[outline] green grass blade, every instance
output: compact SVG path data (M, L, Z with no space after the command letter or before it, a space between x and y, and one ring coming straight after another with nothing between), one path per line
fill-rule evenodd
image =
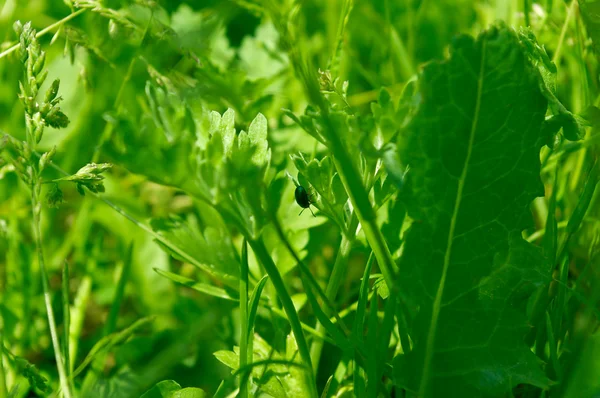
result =
M327 398L329 395L329 390L332 383L333 377L334 376L330 376L328 379L326 384L321 395L321 398Z
M558 229L556 217L556 202L558 178L558 167L557 167L554 174L554 179L552 191L549 202L548 209L548 213L546 221L545 232L542 245L545 255L548 259L550 269L553 269L556 263L558 235Z
M248 254L247 241L244 239L242 246L242 253L240 265L239 300L240 324L240 342L239 365L240 367L244 367L248 362L248 345L249 331L248 326L249 322L248 315ZM239 396L242 398L248 397L248 390L246 382L242 383L242 377L240 377L240 389Z
M378 357L378 313L378 302L379 296L377 293L377 289L375 288L371 297L369 313L367 324L367 346L371 348L367 354L366 366L367 380L367 386L366 397L376 397L378 385L377 371L379 358Z
M85 276L81 281L70 312L69 345L70 352L69 353L70 360L69 367L71 374L74 367L74 361L77 356L80 338L82 331L86 312L91 293L91 289L92 281L90 276Z
M341 330L339 330L337 326L332 323L331 321L323 311L316 298L312 289L312 286L308 284L305 284L306 294L314 313L318 320L323 326L333 339L336 345L343 350L347 350L350 346L346 337Z
M596 161L592 166L585 183L584 189L570 218L566 230L567 236L565 244L566 245L572 236L580 227L586 213L587 212L596 188L600 179Z
M358 366L357 362L354 360L353 367L354 365L353 378L353 382L354 396L359 398L366 397L366 388L365 373L362 367Z
M363 331L364 317L366 310L366 305L368 300L369 286L369 277L372 266L374 259L373 253L371 253L367 262L363 275L359 293L359 299L354 322L353 329L353 333L359 341L363 341Z
M256 285L251 295L249 303L248 324L248 331L247 329L248 336L252 336L254 328L256 317L261 295L265 285L268 279L268 275L264 275Z
M64 341L63 350L63 355L65 363L65 369L67 378L71 377L70 376L70 354L69 356L70 349L69 344L70 322L70 313L69 290L69 267L68 262L65 261L63 268L62 275L62 293L63 315L63 337Z
M148 316L137 321L127 328L121 331L104 337L95 344L82 362L72 374L72 378L77 377L97 356L107 352L114 347L124 342L138 329L152 322L155 318L155 316Z
M226 290L207 284L195 281L195 280L181 276L177 274L171 272L156 268L153 270L160 275L172 281L182 285L186 286L195 290L202 293L207 294L211 296L228 300L233 301L238 301L238 298L232 297Z
M331 274L328 280L325 293L330 302L334 302L340 286L346 276L346 272L348 265L348 260L357 229L358 225L358 217L353 212L349 223L348 234L343 234ZM317 372L324 341L316 339L311 343L311 357L313 361L313 365L315 372ZM321 332L325 331L323 324L319 323L316 326L316 331Z
M547 339L549 348L550 359L552 366L548 368L553 370L548 376L552 378L558 378L559 382L562 378L562 371L557 351L557 342L554 334L553 327L550 315L547 311L546 314L546 321Z
M133 252L133 241L128 247L126 256L122 266L121 272L114 297L111 306L104 330L104 336L111 334L115 331L120 308L124 297L125 288L131 271Z
M394 320L394 316L398 307L398 297L396 293L392 292L385 303L383 320L380 328L380 332L378 335L378 352L377 381L381 382L383 373L385 368L385 362L387 358L389 346L395 323Z
M4 366L4 327L3 323L0 327L0 398L6 398L8 395L8 391L6 381L6 372Z

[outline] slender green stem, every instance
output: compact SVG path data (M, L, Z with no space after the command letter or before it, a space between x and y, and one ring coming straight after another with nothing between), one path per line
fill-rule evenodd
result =
M6 381L6 376L3 362L4 352L3 348L4 346L4 342L3 338L4 334L4 323L2 319L0 319L0 398L4 398L8 397L8 393Z
M562 48L565 38L567 29L570 22L573 14L574 14L574 10L577 5L578 1L572 1L567 10L567 14L564 22L562 28L558 43L553 57L552 62L556 63L560 57Z
M312 287L324 303L326 307L332 312L335 319L337 320L343 331L347 335L350 333L343 321L335 310L335 307L330 300L308 268L300 258L285 235L278 219L275 216L272 221L277 232L280 238L286 247L288 251L296 261L301 272L300 274L303 282L307 288Z
M37 32L36 37L37 38L41 37L55 28L62 25L72 19L76 17L86 11L86 9L81 9L75 12L74 12L62 19ZM10 54L18 49L21 43L17 43L1 53L0 54L0 59Z
M66 376L69 381L69 387L73 389L72 381L70 378L70 346L69 342L70 324L70 311L69 288L69 282L70 278L68 262L65 261L62 278L62 292L63 314L63 344L64 342L63 351L63 361L65 365Z
M305 373L311 396L315 397L317 396L315 380L312 370L312 363L307 343L304 335L299 317L279 271L268 252L262 240L258 239L248 241L254 253L265 269L278 295L289 322L297 344L300 357L306 368Z
M376 216L369 200L368 195L354 166L340 139L334 131L331 131L331 150L334 155L334 162L340 176L340 178L348 193L366 237L378 262L379 267L389 288L394 290L395 282L394 261L381 231L376 224Z
M329 278L325 293L328 299L333 303L347 270L347 262L358 225L358 219L353 212L350 222L349 234L342 234L342 239L331 274ZM321 354L324 344L324 340L313 340L310 348L311 352L311 358L313 362L313 369L316 374L317 372ZM318 333L325 333L325 328L321 323L317 323L316 328Z
M40 220L41 204L39 201L39 184L37 184L38 177L34 176L31 187L31 197L33 217L33 231L42 282L43 291L49 326L56 362L58 372L62 391L65 398L69 398L72 396L70 391L69 384L60 346L52 305L50 293L49 281L44 259L40 226Z
M248 266L247 243L245 240L242 247L242 256L239 289L240 333L240 343L239 368L242 368L246 366L248 362L248 340L249 336L248 325ZM240 374L240 388L239 397L244 398L248 398L247 380L242 380L242 376Z

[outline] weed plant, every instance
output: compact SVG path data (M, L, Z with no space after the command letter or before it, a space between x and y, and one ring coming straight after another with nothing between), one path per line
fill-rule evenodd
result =
M597 397L600 393L600 219L598 145L600 88L597 47L600 42L599 7L592 1L367 0L161 1L121 0L4 0L0 12L0 397L422 397Z

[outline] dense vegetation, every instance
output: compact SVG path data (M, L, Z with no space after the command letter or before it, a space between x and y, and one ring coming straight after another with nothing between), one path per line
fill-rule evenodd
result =
M2 0L0 10L0 397L249 397L597 397L600 393L600 234L599 163L600 84L596 46L600 44L600 4L592 1L464 0L225 0L156 1L150 0Z

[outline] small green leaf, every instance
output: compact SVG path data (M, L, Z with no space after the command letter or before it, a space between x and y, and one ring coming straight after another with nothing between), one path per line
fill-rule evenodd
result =
M269 158L269 154L267 138L267 120L264 115L259 113L249 126L248 135L250 142L255 148L252 160L256 165L262 165L268 162Z
M566 230L568 236L574 234L579 228L588 209L595 192L596 188L600 182L600 172L598 171L598 167L596 163L594 163L591 168L585 183L585 185L575 208L568 222Z
M181 389L181 386L176 382L172 380L165 380L160 382L159 382L141 396L140 398L171 398L173 393Z
M213 355L217 358L216 359L230 368L236 370L239 366L239 358L237 354L232 351L223 350L215 352Z
M215 286L203 283L197 282L191 279L175 274L174 273L156 268L153 270L160 275L174 282L190 288L202 293L215 297L233 301L238 301L238 298L232 296L224 289L219 288Z

